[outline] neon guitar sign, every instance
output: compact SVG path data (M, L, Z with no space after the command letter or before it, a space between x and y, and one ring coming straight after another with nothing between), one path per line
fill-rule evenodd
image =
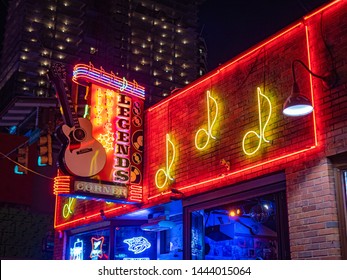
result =
M66 81L66 73L65 68L61 63L53 64L48 73L49 77L54 84L63 110L63 115L65 124L60 127L57 131L57 137L63 144L63 148L60 152L58 160L59 166L64 172L73 176L90 177L99 173L103 168L106 162L106 153L103 147L92 135L92 124L87 118L78 118L73 105Z

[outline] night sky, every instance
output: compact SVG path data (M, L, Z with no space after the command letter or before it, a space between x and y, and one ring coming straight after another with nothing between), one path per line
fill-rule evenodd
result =
M250 0L205 0L201 7L199 15L202 35L205 39L208 50L208 61L209 71L231 59L238 54L244 51L263 40L307 14L314 9L326 3L331 2L330 0ZM5 18L5 10L8 0L0 0L0 42L2 42L2 31Z
M201 8L200 15L200 24L202 27L202 34L206 42L208 50L208 61L209 71L233 58L235 56L296 21L320 6L333 1L323 0L279 0L275 1L271 0L206 0Z

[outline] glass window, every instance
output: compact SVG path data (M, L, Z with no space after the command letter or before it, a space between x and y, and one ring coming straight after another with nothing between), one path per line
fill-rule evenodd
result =
M127 226L125 227L117 227L115 230L115 260L156 260L157 250L157 232L147 232L143 231L140 227L132 226Z
M270 194L226 204L211 208L198 210L191 213L191 259L219 260L226 259L244 260L257 259L267 259L272 260L280 258L279 251L281 239L280 241L279 217L277 201L279 196L275 194Z
M105 260L109 259L109 240L110 230L106 229L104 230L100 230L83 233L70 236L67 249L67 259L72 260Z

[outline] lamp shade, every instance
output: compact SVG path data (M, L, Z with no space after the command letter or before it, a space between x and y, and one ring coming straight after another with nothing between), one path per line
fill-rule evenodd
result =
M292 94L288 97L284 104L283 109L283 114L287 116L303 116L309 114L313 111L313 107L311 101L305 96L301 94L300 94L298 86L296 82L295 83L294 81Z

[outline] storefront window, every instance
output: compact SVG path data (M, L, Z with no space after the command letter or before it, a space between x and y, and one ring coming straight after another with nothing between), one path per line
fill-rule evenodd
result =
M105 260L109 259L109 242L110 230L106 229L105 230L101 230L84 233L74 235L70 236L68 244L67 252L67 259L74 260Z
M170 229L159 232L159 241L160 247L159 254L157 259L162 260L183 260L183 226L182 215L177 215L172 219L175 225Z
M270 260L279 259L280 238L279 219L281 215L278 210L279 194L271 194L220 205L216 207L195 211L191 213L191 258L194 259L218 260L225 259L246 260L255 259L266 259Z
M125 227L116 227L115 232L115 253L114 260L155 260L157 255L157 232L149 232L143 231L140 227L130 226Z

